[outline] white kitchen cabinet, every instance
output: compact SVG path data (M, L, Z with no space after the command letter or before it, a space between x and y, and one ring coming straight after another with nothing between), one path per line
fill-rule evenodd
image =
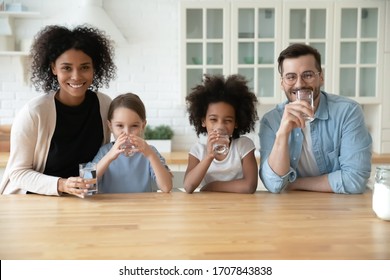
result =
M233 2L231 10L231 43L232 49L231 56L231 73L238 73L246 77L249 82L249 86L253 89L262 104L272 104L280 102L282 97L281 95L278 71L275 65L275 57L282 47L280 35L282 30L282 6L280 1L259 1L257 2Z
M201 83L204 73L215 74L223 74L225 75L229 73L230 66L229 53L230 55L229 18L228 5L223 3L205 2L183 2L181 8L181 51L182 92L188 94L195 85Z
M334 46L334 85L335 91L344 96L352 98L363 104L378 104L382 101L380 93L383 92L381 82L383 79L384 45L385 31L385 1L362 1L360 2L335 2L335 25Z
M239 73L246 76L262 104L272 104L280 102L284 96L280 92L280 83L276 62L278 53L288 45L294 43L307 43L318 49L322 56L322 65L325 76L324 88L328 91L355 99L362 104L379 104L381 99L383 74L384 48L385 1L264 1L248 2L242 1L222 2L190 2L182 2L181 13L182 23L182 54L183 92L187 93L192 85L201 82L202 73L220 73L224 74Z
M245 76L249 81L249 85L258 97L260 104L276 104L286 99L280 88L280 75L277 69L277 58L280 51L290 44L299 42L309 44L318 49L321 54L325 81L324 88L327 92L342 95L358 101L363 106L367 124L373 137L373 151L377 153L390 153L390 126L388 119L390 104L388 94L390 87L385 80L390 72L389 66L390 54L390 36L385 30L390 28L390 1L375 0L371 1L332 1L317 0L309 1L280 0L276 1L261 0L257 1L186 1L181 3L182 32L181 39L181 64L183 76L181 80L182 85L183 101L192 86L201 82L203 73L221 73L225 75L239 73ZM202 22L202 38L199 38L198 53L202 58L198 65L192 65L194 46L186 34L195 28L195 21ZM214 55L223 57L214 68L220 70L213 72L208 65L211 61L207 51L207 43L217 42L223 46L215 50ZM218 25L221 37L212 39L205 37L209 28L215 29ZM188 21L187 16L192 9L200 9L202 13L198 12L197 20ZM213 14L207 12L210 8L219 10L218 16L213 18ZM206 24L217 21L217 25Z
M202 82L203 73L227 75L233 73L239 73L247 77L250 87L255 90L262 99L261 101L269 104L278 103L281 99L281 95L276 77L277 71L274 66L274 55L281 48L279 36L282 27L279 23L281 19L281 2L267 1L265 4L262 0L258 5L252 2L247 4L243 3L238 3L231 7L229 2L196 2L181 2L181 74L181 87L184 99L194 86Z
M383 78L383 59L385 7L385 1L331 1L311 2L309 6L306 2L299 2L291 1L284 4L284 13L286 17L284 24L284 39L285 45L297 42L303 42L311 45L318 49L322 57L322 66L326 78L324 88L328 91L354 99L362 104L380 104L381 82Z

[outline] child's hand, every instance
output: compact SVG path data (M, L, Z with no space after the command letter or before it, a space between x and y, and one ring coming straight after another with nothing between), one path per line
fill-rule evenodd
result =
M119 155L120 154L124 152L124 149L120 147L122 147L122 146L126 141L128 137L125 133L123 133L116 139L115 143L108 153L109 156L111 160L116 160Z
M130 134L129 137L130 140L135 146L136 147L134 151L137 152L143 153L146 157L152 152L153 152L149 145L143 138L138 136L134 134Z
M213 149L214 144L217 142L219 135L217 130L213 130L209 132L207 140L207 155L210 157L214 158L215 156Z

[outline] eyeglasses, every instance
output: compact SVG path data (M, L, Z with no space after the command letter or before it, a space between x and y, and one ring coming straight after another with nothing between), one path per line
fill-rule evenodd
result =
M307 83L311 83L316 78L314 77L320 73L321 72L314 72L310 70L311 71L306 71L301 74L300 76L303 81ZM282 77L282 78L286 84L290 85L294 85L297 82L298 76L296 73L289 73Z

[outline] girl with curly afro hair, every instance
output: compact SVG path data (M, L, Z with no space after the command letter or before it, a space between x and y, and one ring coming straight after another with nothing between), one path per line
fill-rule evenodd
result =
M108 95L98 92L99 87L108 86L110 81L115 77L116 67L113 61L114 49L110 40L103 32L89 25L82 25L71 29L63 26L48 25L36 34L31 49L31 80L36 89L44 93L40 96L36 97L27 103L20 111L12 124L10 157L0 187L0 193L6 194L17 193L33 193L47 195L60 195L64 193L84 197L89 184L79 177L78 164L91 161L101 146L109 142L110 138L110 131L107 124L107 114L111 99Z
M188 158L188 164L184 179L184 187L187 193L191 193L200 185L202 191L211 191L245 193L252 193L256 191L258 178L257 163L255 156L255 146L252 140L242 135L253 131L258 118L257 111L257 96L249 90L245 77L238 75L231 75L227 77L220 75L205 75L203 83L194 87L192 92L186 97L187 109L190 124L194 126L197 136L207 135L207 143L198 142L191 148ZM226 131L229 138L227 151L219 154L214 148L222 138L221 129Z

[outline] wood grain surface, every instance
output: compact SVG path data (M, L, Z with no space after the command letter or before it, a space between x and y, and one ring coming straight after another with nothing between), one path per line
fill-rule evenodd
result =
M75 197L52 197L36 195L16 195L0 196L0 259L157 259L171 260L256 259L390 259L390 223L377 218L372 210L371 203L372 193L369 191L362 195L349 195L303 192L294 192L279 194L272 194L268 192L257 192L251 195L220 193L181 193L99 194L86 200Z

